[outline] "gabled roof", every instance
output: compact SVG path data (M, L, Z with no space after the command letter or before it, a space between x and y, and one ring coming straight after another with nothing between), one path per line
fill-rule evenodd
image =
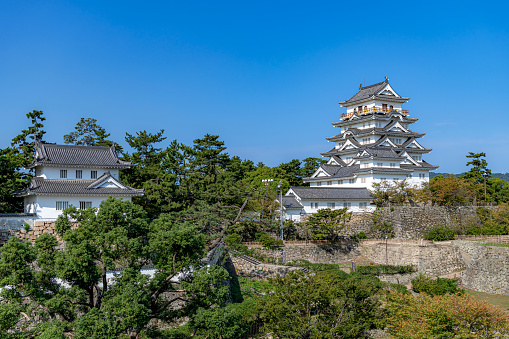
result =
M401 156L392 149L376 148L367 148L361 153L368 153L366 154L362 154L356 158L372 157L377 158L388 158L393 159L402 158Z
M303 178L303 182L315 181L315 179L327 179L327 180L331 179L352 178L358 171L361 165L343 166L334 165L326 164L321 164L319 169L329 175L326 177L317 177Z
M47 179L40 177L34 177L27 188L14 192L13 195L17 196L40 195L38 194L51 195L99 195L108 197L109 196L139 196L143 195L144 191L143 189L135 189L122 184L108 174L106 174L95 180L84 180L62 179ZM100 184L107 180L113 180L117 183L112 187L104 187Z
M302 209L303 207L303 205L293 196L283 196L282 199L282 203L286 210L287 209Z
M371 200L372 198L367 188L347 188L335 187L331 188L323 187L296 187L294 186L289 189L302 200Z
M129 168L132 163L123 161L119 159L114 147L92 146L58 145L38 143L35 156L32 162L27 168L32 168L39 165L58 166L83 166L94 167L117 168Z
M420 166L418 166L410 164L401 164L400 166L401 168L410 169L417 169L415 170L424 169L428 170L435 169L436 169L440 166L436 165L432 165L424 161L420 161L422 162L419 162Z
M360 85L358 92L349 99L339 103L340 105L345 106L351 105L360 102L373 98L373 99L378 98L383 100L402 101L408 101L409 98L402 97L397 94L390 86L387 78L382 82L367 86ZM390 91L391 95L382 94L382 91L387 88L390 88L389 93Z

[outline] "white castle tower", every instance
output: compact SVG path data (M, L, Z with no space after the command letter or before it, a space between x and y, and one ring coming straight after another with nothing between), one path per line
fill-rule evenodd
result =
M313 187L323 186L332 187L364 187L369 189L376 182L387 181L399 181L406 180L411 186L416 185L429 181L429 171L439 167L428 163L422 157L432 149L423 147L417 140L426 134L410 130L410 125L418 120L409 116L408 110L402 110L402 104L407 102L410 98L400 96L390 85L386 76L385 81L368 86L359 86L358 92L348 100L339 103L342 107L346 107L347 112L341 115L340 121L331 124L340 129L340 133L332 137L325 138L330 142L334 142L334 147L329 151L321 153L323 157L329 157L328 163L324 164L310 177L303 180Z

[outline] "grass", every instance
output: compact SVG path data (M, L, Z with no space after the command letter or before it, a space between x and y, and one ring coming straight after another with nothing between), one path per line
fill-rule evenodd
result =
M476 299L478 300L485 301L502 309L508 312L509 308L509 295L492 294L488 293L474 291L465 289L465 293L472 296Z
M238 279L240 287L240 290L244 299L251 299L257 296L262 296L270 293L274 291L275 287L276 286L265 280L256 280L251 278L245 277L240 277L239 275Z
M502 243L498 243L488 242L490 243L486 243L482 244L482 246L486 246L503 247L509 247L509 244Z

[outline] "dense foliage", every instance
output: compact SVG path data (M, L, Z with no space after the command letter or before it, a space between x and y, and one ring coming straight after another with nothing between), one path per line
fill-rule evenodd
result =
M464 294L463 290L458 288L457 283L457 279L439 278L433 279L424 275L420 274L419 276L411 281L413 291L419 293L423 292L428 294L432 296L440 295L444 295L449 293L458 294Z
M423 237L425 240L440 241L454 240L455 236L455 233L453 229L449 227L445 226L434 226L427 228L424 232Z

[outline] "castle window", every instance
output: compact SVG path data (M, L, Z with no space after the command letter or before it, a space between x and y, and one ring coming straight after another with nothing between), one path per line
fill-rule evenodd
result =
M393 181L398 182L399 180L399 178L393 178Z
M380 181L386 181L388 179L384 178L380 178Z
M311 206L311 208L317 209L318 207L318 203L313 203L312 201Z
M396 164L394 163L390 163L390 167L395 167Z
M383 110L387 110L387 104L382 104L382 108Z
M409 175L408 173L406 177L408 178L412 178L412 173L409 173Z
M393 105L390 105L390 109L392 112L393 108Z
M60 178L67 178L67 170L60 170Z
M76 170L76 179L82 179L82 170Z
M363 168L368 168L369 166L369 164L368 163L364 163L363 166Z
M366 183L366 178L361 178L361 183Z
M327 208L334 209L335 207L335 203L333 202L331 203L327 203Z
M79 202L80 204L80 209L83 210L88 209L86 208L92 207L92 202L90 201L81 201Z
M97 171L91 171L91 179L97 179Z
M380 162L378 163L377 164L378 167L383 167L383 163Z
M317 182L317 186L321 186L321 182Z
M343 205L344 208L350 208L351 206L351 202L344 202Z
M355 183L355 179L349 179L349 184L351 184Z
M327 185L332 185L332 181L327 181Z
M359 205L360 208L367 208L367 202L360 202Z
M344 184L343 183L343 180L339 180L338 183L340 185Z
M68 202L66 201L56 201L56 210L62 210L67 208L68 206Z
M358 111L361 112L362 110L362 106L358 106Z

